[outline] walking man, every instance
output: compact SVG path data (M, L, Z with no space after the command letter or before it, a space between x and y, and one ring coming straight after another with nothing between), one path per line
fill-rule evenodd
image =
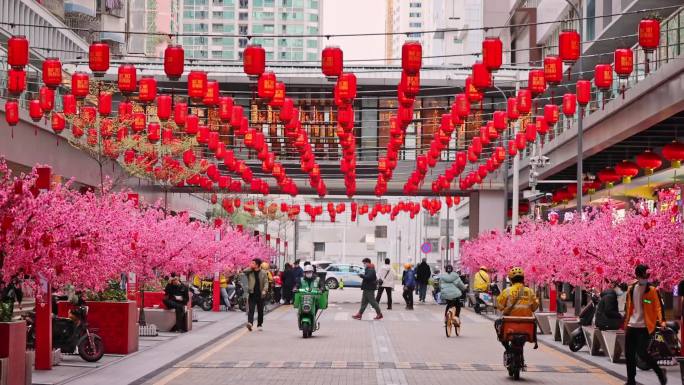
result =
M384 264L379 273L378 286L378 290L376 298L376 302L380 303L382 297L383 291L386 291L388 300L388 304L387 309L390 310L392 309L392 294L396 279L396 275L390 265L390 260L391 259L387 258L384 260Z
M663 322L663 316L661 302L657 289L649 281L648 265L638 265L635 269L635 275L638 281L628 288L626 303L625 326L625 351L628 381L625 385L636 385L636 359L637 355L652 368L658 377L660 384L663 385L667 383L667 376L659 366L656 360L647 352L650 336Z
M416 285L415 271L410 263L404 263L404 270L402 278L403 292L403 298L405 301L407 310L413 310L413 293L415 289Z
M360 310L357 314L352 316L353 319L361 320L366 307L370 304L376 312L376 316L373 320L381 320L383 317L381 310L375 298L375 290L377 286L377 277L374 265L371 262L370 258L364 258L362 262L363 262L365 269L364 273L358 275L362 278L361 290L362 288L362 298Z
M258 258L256 258L251 261L250 267L244 272L247 277L248 301L248 321L246 326L249 331L252 331L254 320L254 313L256 308L258 314L257 323L257 328L260 332L262 329L264 317L264 298L267 294L269 285L267 272L261 269L262 261Z
M423 258L421 262L416 269L416 278L418 286L419 292L419 302L425 303L426 296L428 283L431 276L431 271L430 267L427 263L427 259Z

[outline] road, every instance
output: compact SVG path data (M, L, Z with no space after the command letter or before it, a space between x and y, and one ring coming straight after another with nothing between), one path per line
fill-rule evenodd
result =
M482 385L512 383L502 365L502 348L496 340L491 321L470 311L464 311L462 336L446 338L443 326L443 308L434 304L416 305L414 311L408 311L395 299L394 310L384 312L385 320L372 321L375 312L366 310L363 321L352 320L351 316L357 311L360 293L358 289L347 288L343 291L331 291L331 304L320 319L321 329L310 339L303 339L297 328L295 311L289 306L281 306L266 316L264 330L251 332L242 329L216 341L202 350L149 379L146 384L194 385L209 384L327 385L404 384L463 384ZM579 384L586 385L605 384L618 385L624 382L597 368L588 365L543 345L536 351L528 344L525 355L529 370L522 375L524 383L543 384Z

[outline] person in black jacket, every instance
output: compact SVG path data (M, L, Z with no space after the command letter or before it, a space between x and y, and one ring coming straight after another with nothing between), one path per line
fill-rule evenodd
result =
M432 273L430 267L427 263L427 259L423 258L421 263L417 266L416 271L416 280L418 285L419 295L419 302L425 303L426 296L427 290L427 286Z
M295 273L290 263L285 263L282 279L282 294L285 305L292 303L293 291L296 283L295 278Z
M625 292L617 284L614 288L610 288L603 291L600 296L601 297L597 306L595 317L595 326L601 330L618 330L623 323L623 316L620 314L618 304L618 292L621 294Z
M370 258L364 258L363 263L365 267L365 272L359 275L362 279L361 290L362 288L362 297L361 306L359 312L351 317L355 319L361 320L363 313L368 305L369 304L375 309L376 315L375 320L381 320L383 317L381 310L375 296L375 291L377 287L377 277L374 265L371 262Z
M176 318L175 326L170 330L183 333L187 332L186 319L187 316L186 311L186 307L189 301L189 292L187 287L180 282L180 278L176 274L172 273L171 278L164 290L165 294L163 300L164 305L169 309L175 310Z

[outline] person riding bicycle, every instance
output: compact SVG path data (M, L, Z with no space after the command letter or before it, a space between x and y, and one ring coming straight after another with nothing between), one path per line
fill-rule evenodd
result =
M446 301L445 315L445 319L450 308L455 307L457 317L460 317L461 305L462 307L461 300L462 292L466 290L467 286L462 281L451 265L445 265L445 273L442 273L439 277L439 281L441 297Z
M320 285L319 278L314 272L313 266L309 265L303 267L304 275L296 285L296 289L301 289L309 291L318 290Z
M508 277L512 285L504 290L497 298L497 308L502 312L504 316L521 317L534 317L534 312L539 306L539 302L533 290L524 285L524 272L522 268L518 267L512 267L508 273ZM508 352L510 348L509 342L502 340L501 343Z
M486 308L486 303L481 298L480 294L488 292L490 288L491 282L490 276L488 275L486 266L481 266L478 272L475 274L473 284L473 289L475 293L475 300L474 308L475 312L479 314L481 310L481 305L484 305Z

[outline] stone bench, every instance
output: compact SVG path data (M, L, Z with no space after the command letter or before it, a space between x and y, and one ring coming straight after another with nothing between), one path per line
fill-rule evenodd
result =
M554 340L559 341L564 345L568 345L570 340L570 335L573 331L579 327L579 319L576 317L562 317L558 319L557 317L554 332Z
M595 356L604 355L603 350L601 347L600 339L601 337L601 330L593 326L582 326L582 330L584 334L587 345L589 349L590 355Z
M175 326L176 319L175 310L171 310L158 308L145 308L144 311L146 324L153 324L157 327L157 331L168 332ZM186 326L188 331L192 330L192 308L187 309Z
M539 329L539 334L545 334L549 335L552 334L552 322L555 321L556 316L556 312L536 312L534 315L537 320L537 324Z
M625 346L625 332L622 330L606 330L600 332L600 337L599 339L601 347L608 356L611 362L615 363L623 361Z

